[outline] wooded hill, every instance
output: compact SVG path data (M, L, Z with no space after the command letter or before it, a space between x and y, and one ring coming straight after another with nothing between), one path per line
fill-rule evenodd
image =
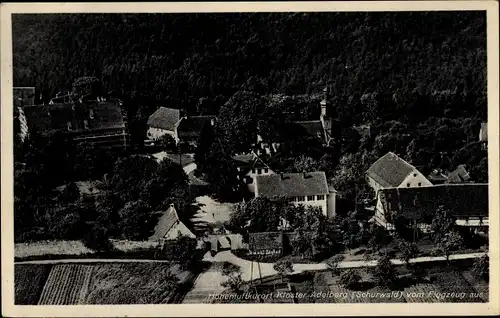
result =
M368 111L362 102L362 95L379 94L380 106L371 116L381 116L389 112L394 119L416 107L419 114L431 112L439 118L447 110L457 116L485 116L486 104L486 21L484 12L428 12L382 13L269 13L197 14L94 14L13 15L14 86L36 86L46 100L61 90L70 89L73 81L83 75L93 75L102 80L105 89L136 102L140 119L150 114L159 104L196 111L197 104L206 112L215 112L231 95L240 90L250 90L261 94L282 93L291 95L318 93L327 82L332 87L332 104L340 116L358 121L365 121Z

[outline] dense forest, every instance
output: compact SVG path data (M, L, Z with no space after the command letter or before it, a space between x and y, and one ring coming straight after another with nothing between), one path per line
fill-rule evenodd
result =
M36 86L37 103L46 102L58 92L71 89L73 81L82 76L94 76L102 82L104 91L121 98L126 106L133 141L139 145L145 137L145 120L159 106L180 108L194 114L219 114L215 135L207 136L195 156L210 181L219 186L231 184L231 155L246 148L253 138L257 124L268 129L266 134L274 138L280 109L297 113L304 119L318 119L322 88L329 87L328 109L339 129L333 149L305 150L294 155L280 154L268 160L275 170L323 170L344 199L353 201L365 190L364 171L379 157L389 151L395 152L427 173L434 168L452 170L459 164L467 164L474 181L487 182L487 155L478 142L479 124L487 118L486 77L486 17L484 12L380 12L376 13L250 13L196 14L92 14L13 15L14 86ZM99 163L92 169L84 168L57 181L63 183L76 181L89 174L88 178L98 179L107 172L111 177L119 162L75 155L75 161ZM370 125L372 134L361 137L350 128L354 125ZM122 198L118 208L135 212L139 207L126 204L130 198ZM46 176L51 176L50 166L58 167L48 159ZM169 202L148 203L156 208ZM179 197L175 192L165 197ZM150 182L147 178L137 184Z
M405 112L420 96L432 97L436 103L442 99L447 100L437 109L426 107L439 114L449 104L457 105L457 115L463 111L476 114L485 104L486 59L485 12L416 12L412 13L292 13L190 14L93 14L13 15L14 85L19 86L35 86L45 99L52 97L60 90L69 89L76 78L84 75L100 77L106 90L115 92L140 104L140 110L148 115L158 104L194 110L198 104L215 112L231 95L240 90L249 90L263 94L280 93L291 95L317 93L327 82L332 86L332 104L350 114L359 114L363 95L391 93L401 111L394 116ZM466 102L469 107L458 107Z

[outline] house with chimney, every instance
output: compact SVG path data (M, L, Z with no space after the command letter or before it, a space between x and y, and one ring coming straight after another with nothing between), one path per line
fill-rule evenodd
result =
M238 173L237 177L243 184L247 185L248 190L251 194L255 192L255 177L261 175L265 175L276 174L254 151L248 154L243 154L232 156Z
M333 135L332 131L333 127L333 121L328 111L328 89L326 86L323 90L323 97L320 103L320 114L319 119L309 120L294 120L284 124L283 130L286 140L276 140L272 142L264 141L261 135L257 133L257 138L255 146L255 150L258 155L264 154L271 155L279 150L283 145L283 143L294 143L307 144L316 143L320 145L327 146L331 145L333 139Z
M255 197L265 197L272 199L286 198L291 202L295 204L301 204L306 206L319 207L324 215L330 218L334 216L336 211L336 191L328 185L325 173L321 171L314 172L294 173L286 173L262 175L255 176Z
M380 158L370 166L366 173L366 180L370 187L373 189L376 197L379 191L386 188L403 188L431 186L432 184L424 175L413 166L392 152L389 152Z
M488 184L472 183L466 183L464 184L446 184L418 187L385 188L380 190L377 195L377 205L375 215L373 219L375 223L389 230L395 230L395 222L398 217L402 217L407 220L410 224L416 224L422 230L428 230L435 214L438 209L442 208L446 209L452 213L456 219L456 225L484 231L488 226Z
M77 146L84 145L92 145L100 147L119 149L123 149L127 148L128 138L126 115L119 100L107 100L98 96L96 100L81 100L69 103L59 103L28 106L23 107L19 114L19 119L23 128L25 122L25 129L21 128L22 138L24 139L31 131L36 131L45 136L49 136L56 132L62 133L69 136Z

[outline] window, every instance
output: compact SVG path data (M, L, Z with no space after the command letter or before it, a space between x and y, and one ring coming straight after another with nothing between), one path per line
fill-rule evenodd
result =
M318 201L326 199L325 198L325 196L323 195L318 195L317 198Z
M247 177L246 179L246 183L249 184L250 184L254 181L253 180L251 177Z
M307 201L314 201L315 199L314 200L315 196L313 195L311 196L307 196Z
M305 201L305 197L304 196L300 196L298 197L297 198L297 202L301 202Z
M410 183L407 183L407 187L410 187Z
M259 176L262 172L262 169L257 169L257 173Z
M414 173L413 176L416 177L417 175L417 173Z
M420 182L419 181L418 186L421 186L423 184Z
M266 167L264 170L264 173L268 173L269 171L268 167L267 169Z
M252 169L252 174L255 174L256 172L256 170L254 169Z

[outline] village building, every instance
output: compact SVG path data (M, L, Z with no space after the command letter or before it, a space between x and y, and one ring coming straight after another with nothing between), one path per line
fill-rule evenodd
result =
M376 196L379 190L387 188L403 188L428 186L433 185L424 175L413 166L392 152L391 151L377 160L366 172L366 179L369 185L374 191Z
M336 191L328 186L326 176L324 172L316 171L317 172L291 173L286 173L263 175L257 175L255 181L255 197L266 197L272 199L285 198L296 204L301 204L306 206L319 207L324 215L330 218L335 215L336 205Z
M306 144L313 142L325 146L330 146L333 140L333 121L328 111L328 89L326 86L323 91L323 98L320 102L320 114L319 119L311 120L299 120L292 121L287 124L283 128L286 133L286 140L278 140L271 143L264 141L261 135L257 133L257 138L255 146L255 152L260 155L264 154L271 155L277 152L283 145L283 143L296 142Z
M472 182L470 175L467 170L465 165L458 165L456 169L450 172L439 169L434 169L427 177L430 182L434 185L449 183L468 183Z
M488 131L487 127L488 127L486 122L482 123L481 124L479 135L479 141L481 144L483 149L485 150L487 149L488 139Z
M206 249L214 253L218 253L219 252L228 250L232 251L245 249L249 248L247 244L243 242L243 238L241 234L212 234L214 235L209 235L203 239Z
M255 177L259 175L267 175L276 173L253 151L248 154L243 154L232 156L235 163L238 174L236 178L246 185L250 193L255 193Z
M471 179L470 175L467 170L465 165L458 165L456 169L449 173L447 178L446 183L466 183L471 182Z
M157 212L163 214L159 219L157 224L155 227L154 232L150 239L152 241L174 240L182 236L186 236L192 238L197 238L186 225L180 221L176 209L172 203L165 212Z
M192 116L183 115L181 110L171 108L161 107L148 118L147 127L147 138L150 140L160 140L163 136L168 135L174 140L176 145L185 144L190 151L196 148L199 138L205 130L214 126L216 117L212 115Z
M446 184L420 187L400 188L389 188L381 189L378 193L376 211L373 219L375 223L389 230L395 230L395 220L399 215L410 221L418 222L419 229L428 229L437 210L441 207L450 211L457 220L457 225L483 230L488 227L488 184L470 183L464 184Z
M128 139L126 113L122 110L120 101L107 101L103 98L98 97L97 100L91 101L43 105L25 106L19 113L19 119L21 123L21 136L23 140L28 135L30 131L36 131L43 135L51 135L52 133L59 132L69 135L76 145L92 145L109 148L119 148L123 149L127 147Z
M169 135L175 138L175 126L181 118L179 109L168 108L164 107L160 107L148 118L147 125L148 126L147 135L148 139L154 140L158 140L165 135Z
M14 107L19 107L30 106L35 105L35 87L13 87L13 92L14 104L13 102Z
M181 144L185 144L189 150L193 150L197 147L200 137L207 129L211 129L215 124L216 116L210 115L205 115L201 116L187 116L181 117L175 125L174 134L174 138L177 145Z

